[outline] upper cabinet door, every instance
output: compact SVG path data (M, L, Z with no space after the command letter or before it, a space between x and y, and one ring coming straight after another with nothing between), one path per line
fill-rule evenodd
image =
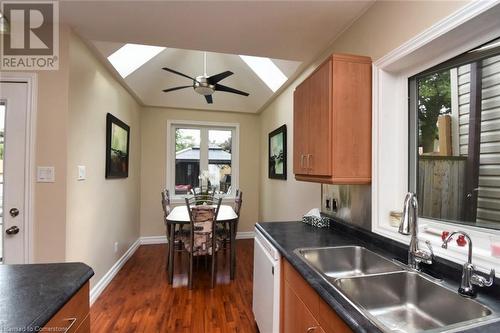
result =
M294 95L294 114L293 147L294 174L307 174L308 172L306 165L306 156L308 148L308 123L309 119L308 114L308 104L307 100L308 92L308 82L305 82L296 88Z
M333 133L333 163L335 171L335 177L346 182L365 182L371 180L371 119L372 115L371 82L371 63L349 59L343 59L333 62L333 99L332 103L334 128Z
M309 87L309 94L308 103L309 107L308 124L308 131L310 134L308 140L308 150L306 158L306 164L309 171L307 174L317 176L332 176L332 114L331 110L332 104L331 92L332 86L332 60L330 59L318 68L310 77L308 81Z
M341 54L333 54L316 70L297 87L294 97L294 170L296 180L335 184L370 184L371 178L371 59L367 57Z

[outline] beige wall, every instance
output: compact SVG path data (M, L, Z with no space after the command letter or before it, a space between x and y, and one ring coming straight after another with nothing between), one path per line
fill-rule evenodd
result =
M35 157L37 166L54 166L56 179L55 183L35 183L34 230L34 262L45 262L64 261L65 257L66 197L67 125L69 76L68 47L68 39L70 32L68 27L62 26L60 30L60 57L59 71L38 71L37 116Z
M451 14L469 2L467 1L377 1L371 8L335 41L332 48L328 51L358 54L369 56L375 61L402 44Z
M95 270L93 281L98 281L139 237L140 171L140 149L141 144L140 107L125 89L112 77L107 69L96 58L78 36L71 34L69 49L70 60L69 67L69 105L68 122L67 193L66 256L66 261L83 261ZM130 157L128 178L105 180L106 115L108 111L130 126ZM77 181L77 165L86 166L87 180ZM118 251L114 252L114 242L118 242Z
M184 110L161 108L144 108L142 112L142 159L141 182L141 236L157 236L166 234L163 222L163 214L160 202L160 191L166 186L166 129L168 120L190 120L211 122L240 123L240 142L239 146L240 162L240 168L239 172L240 180L239 188L244 192L242 209L239 227L239 231L251 231L258 218L259 204L259 162L260 158L259 151L259 120L258 115L238 113Z
M295 181L293 175L293 92L296 86L301 82L329 55L334 52L358 54L368 56L375 60L386 54L406 41L463 6L467 2L451 1L376 1L352 26L339 36L332 46L310 66L266 108L261 113L261 132L260 139L261 165L260 220L267 221L298 220L305 212L314 207L320 207L321 190L320 185ZM267 178L267 133L284 124L288 126L288 181L271 180Z

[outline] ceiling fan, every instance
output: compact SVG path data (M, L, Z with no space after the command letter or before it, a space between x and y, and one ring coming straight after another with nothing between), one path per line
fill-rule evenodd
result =
M229 76L235 74L231 71L227 71L214 75L208 76L206 70L206 52L204 52L204 74L194 78L187 75L166 67L163 67L163 70L185 77L193 81L192 85L190 85L175 87L163 90L163 92L168 92L188 88L193 88L195 92L199 94L204 96L208 104L212 104L213 102L212 94L216 91L220 91L232 93L247 96L250 94L227 86L222 85L218 83Z

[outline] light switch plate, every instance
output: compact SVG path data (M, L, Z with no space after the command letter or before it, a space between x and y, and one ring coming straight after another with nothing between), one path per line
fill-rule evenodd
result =
M55 167L49 166L41 166L37 167L37 182L44 183L54 183L55 181Z
M86 179L86 167L84 166L79 165L77 168L78 168L78 174L77 179L78 181L82 181Z

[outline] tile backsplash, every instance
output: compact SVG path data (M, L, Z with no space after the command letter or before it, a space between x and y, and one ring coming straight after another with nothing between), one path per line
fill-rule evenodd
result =
M363 228L367 230L371 230L371 185L329 185L323 184L322 187L321 212L327 215L344 221Z

